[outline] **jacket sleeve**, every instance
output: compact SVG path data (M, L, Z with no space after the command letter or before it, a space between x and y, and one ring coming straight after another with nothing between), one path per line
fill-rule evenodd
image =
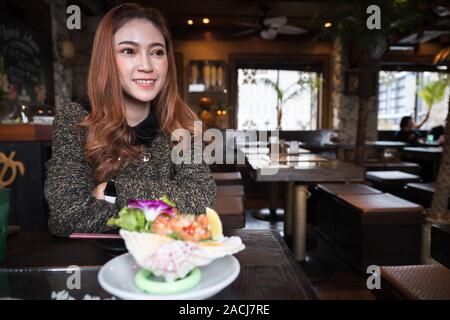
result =
M168 155L168 160L162 165L174 167L174 173L171 177L167 177L148 179L144 179L141 173L126 172L116 177L116 184L118 195L117 201L121 207L126 205L128 199L156 199L165 196L175 204L177 208L181 213L197 214L205 213L205 207L214 208L216 197L216 184L211 176L209 166L202 160L196 163L192 160L196 157L200 160L202 151L191 146L191 163L172 164L170 157ZM166 152L170 154L170 147Z
M85 114L81 106L72 102L63 108L55 117L53 124L52 158L46 163L47 173L44 189L44 193L49 206L49 229L52 234L59 236L67 236L74 232L101 232L107 229L106 224L107 219L113 216L119 211L116 205L103 200L98 200L90 194L96 185L92 179L92 169L84 159L82 147L76 126L82 119Z

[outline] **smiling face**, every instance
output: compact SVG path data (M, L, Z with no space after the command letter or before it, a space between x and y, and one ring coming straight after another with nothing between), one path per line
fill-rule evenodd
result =
M143 19L133 19L124 24L114 35L114 46L116 61L119 72L120 81L123 92L124 90L125 103L129 102L148 103L154 99L161 90L166 79L168 67L168 61L164 37L154 24L147 20Z

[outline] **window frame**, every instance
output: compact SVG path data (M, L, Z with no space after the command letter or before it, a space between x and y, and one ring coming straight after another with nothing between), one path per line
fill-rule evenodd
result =
M318 104L316 130L330 128L332 121L332 113L329 102L331 98L330 91L330 59L329 55L309 55L301 54L297 55L251 54L230 54L229 59L229 65L230 75L229 79L230 97L230 103L233 108L232 116L233 128L237 128L237 121L238 107L237 103L238 99L237 95L238 91L238 69L242 68L257 69L272 69L301 71L314 71L322 74L323 79L318 98Z
M445 73L450 74L450 69L444 70L438 69L438 66L432 64L433 56L420 56L410 60L394 61L384 61L381 66L379 72L384 71L389 71L402 72L402 71L419 73L422 72L428 72ZM377 74L377 86L378 90L377 95L377 131L395 131L398 129L390 130L382 130L378 129L379 113L379 79ZM418 114L419 102L418 96L416 91L415 97L414 112L414 120L417 121ZM388 114L390 106L387 106Z

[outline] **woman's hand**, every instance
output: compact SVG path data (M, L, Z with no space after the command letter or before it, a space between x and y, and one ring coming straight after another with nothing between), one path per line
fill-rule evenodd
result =
M99 184L92 192L92 196L99 200L104 200L105 198L104 193L105 187L106 189L107 182L106 182Z

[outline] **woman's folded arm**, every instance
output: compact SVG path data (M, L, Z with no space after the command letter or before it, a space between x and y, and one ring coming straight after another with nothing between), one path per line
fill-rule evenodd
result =
M95 185L91 177L93 171L84 159L81 144L76 126L83 117L82 107L77 104L68 104L56 115L53 125L53 133L52 158L46 163L47 171L47 178L45 182L44 193L49 206L49 228L51 233L58 236L67 236L74 232L100 232L106 229L106 222L108 218L117 214L118 209L116 205L103 200L98 200L91 195Z

